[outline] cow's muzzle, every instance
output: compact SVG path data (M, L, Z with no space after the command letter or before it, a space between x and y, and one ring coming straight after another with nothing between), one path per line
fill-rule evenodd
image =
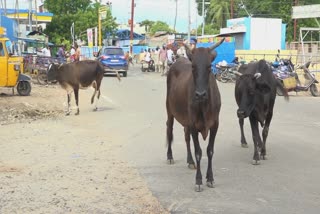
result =
M239 119L241 119L245 118L245 111L243 111L238 109L237 111L237 115Z
M207 90L206 92L205 90L200 92L198 91L195 92L195 97L197 101L204 101L208 99L208 95Z

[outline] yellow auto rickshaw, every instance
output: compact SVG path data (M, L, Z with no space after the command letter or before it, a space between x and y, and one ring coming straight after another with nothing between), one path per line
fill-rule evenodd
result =
M22 96L26 96L30 95L31 89L31 78L23 73L23 57L14 56L12 50L12 45L11 41L7 38L5 36L6 33L4 28L0 27L0 87L9 87L13 88L16 87L18 94Z

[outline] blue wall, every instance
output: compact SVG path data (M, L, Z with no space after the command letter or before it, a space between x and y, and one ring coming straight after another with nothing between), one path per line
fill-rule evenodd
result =
M286 49L286 24L282 24L282 30L281 28L282 32L281 45L281 49L284 50Z
M15 31L14 33L15 25L16 23L11 19L10 19L5 16L1 16L1 26L5 28L6 28L6 37L7 37L12 41L17 41L17 38L15 36Z
M212 63L212 69L213 73L217 73L215 65L220 62L224 60L228 63L231 63L235 57L235 42L224 42L214 50L217 52L217 55L215 59ZM199 43L198 42L197 47L209 47L215 43Z

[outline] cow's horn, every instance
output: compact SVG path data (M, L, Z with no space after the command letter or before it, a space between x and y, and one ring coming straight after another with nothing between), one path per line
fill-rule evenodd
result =
M255 73L254 75L255 79L257 79L261 77L261 73Z
M234 75L235 74L239 76L242 76L243 74L237 71L234 71Z
M191 51L191 48L188 44L184 44L184 45L186 49L186 51Z
M213 50L221 44L222 44L225 39L226 38L222 38L220 41L209 47L210 50Z

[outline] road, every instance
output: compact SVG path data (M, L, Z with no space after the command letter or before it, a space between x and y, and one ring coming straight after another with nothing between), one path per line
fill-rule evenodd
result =
M166 165L166 148L165 133L166 112L165 108L166 78L157 73L140 73L138 65L128 72L128 76L119 83L114 77L105 77L102 84L102 97L99 103L100 108L99 112L92 112L92 107L87 104L92 91L80 91L80 117L72 116L52 121L43 121L32 124L19 124L2 128L0 135L2 140L13 143L17 141L9 138L8 129L12 130L12 134L19 132L15 130L23 129L21 136L28 136L28 142L36 142L39 135L47 137L49 143L42 146L41 153L53 143L56 147L62 143L66 145L59 150L63 155L65 162L68 155L75 159L84 156L83 164L91 169L85 172L96 176L101 174L101 170L111 170L114 174L110 177L128 183L121 188L115 188L113 193L122 191L126 192L118 197L114 196L114 200L121 200L127 193L139 198L144 194L150 194L152 200L158 200L163 207L171 213L222 213L226 214L241 213L247 214L252 213L300 213L317 214L320 209L320 162L319 157L320 99L309 96L291 96L288 103L281 97L277 98L267 145L267 159L258 166L251 165L253 150L250 127L247 120L245 124L245 132L249 145L248 149L240 147L240 132L236 115L236 105L233 94L234 84L219 84L222 101L222 107L220 115L220 125L215 144L214 165L215 189L204 187L204 191L200 193L194 192L195 171L187 168L186 159L186 151L182 126L175 121L173 152L175 165ZM108 210L112 214L116 206L125 206L133 201L127 200L113 204L112 208L102 204L102 200L107 203L99 193L95 193L93 197L99 198L98 202L92 199L86 202L97 203L99 210L85 208L79 209L81 211L99 211ZM0 163L13 159L15 149L0 143L0 151L11 150L0 159ZM46 123L45 133L30 134L26 129L43 127ZM137 185L136 181L145 189L139 192L129 191L125 188ZM207 167L207 157L203 155L201 168L204 175ZM70 169L70 164L65 164L59 172L62 174L70 172L63 167ZM40 160L48 164L55 159L40 156ZM74 198L73 203L67 200L69 206L62 209L66 209L78 205ZM92 142L97 142L108 146L101 150ZM101 181L94 184L103 189L105 182ZM160 213L165 212L158 207L150 213ZM120 209L113 213L128 213L127 209ZM207 142L201 142L202 150L206 150ZM76 151L82 146L86 145L79 155ZM128 211L134 213L144 213L133 209ZM59 142L49 139L55 136ZM12 204L9 199L5 201L8 205ZM25 166L34 167L26 162ZM72 165L76 171L78 165Z

